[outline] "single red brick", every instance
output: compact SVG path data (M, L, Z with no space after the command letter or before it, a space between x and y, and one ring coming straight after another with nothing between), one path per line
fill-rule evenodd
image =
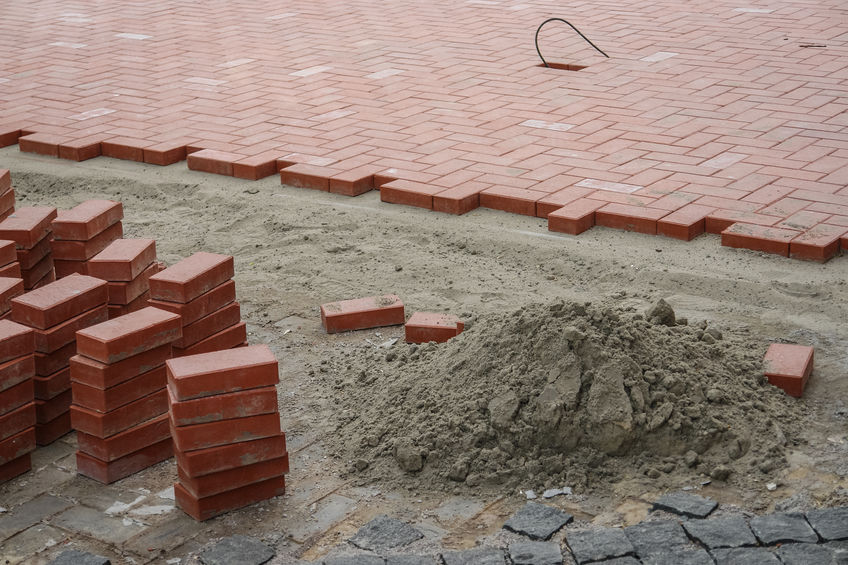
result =
M282 457L229 470L205 475L200 477L191 477L182 469L178 468L178 475L181 486L194 498L204 498L284 475L289 469L288 454Z
M106 321L108 315L106 305L102 305L94 308L58 325L53 326L46 330L35 329L35 333L36 351L43 353L52 353L74 341L76 332L80 330Z
M132 280L128 282L117 281L113 282L108 282L108 295L109 303L115 305L128 305L141 296L149 291L150 279L153 275L161 272L158 264L154 262L145 269L136 277Z
M771 344L764 358L764 373L771 384L783 389L787 394L797 397L801 397L805 387L813 370L814 362L814 347L788 344Z
M374 175L382 170L382 167L368 164L360 166L331 176L329 180L329 191L335 193L353 197L375 189Z
M104 363L114 363L173 341L181 335L181 322L178 315L151 307L140 310L81 330L77 332L77 350L79 354Z
M58 146L68 141L66 138L52 134L42 133L33 133L26 135L21 135L18 140L19 150L22 152L34 153L47 156L58 157L59 153Z
M177 451L184 452L275 436L281 434L279 413L274 413L186 426L176 427L171 422L171 434Z
M34 356L35 375L45 377L51 375L57 371L69 365L70 358L76 354L76 342L72 341L58 350L48 354L36 352Z
M63 142L58 145L58 158L80 162L100 156L102 154L100 136L89 136L80 139Z
M747 249L782 255L789 257L790 241L798 235L798 231L770 227L753 224L736 223L721 232L721 242L722 246Z
M209 337L188 348L183 349L173 348L173 358L183 357L189 355L195 355L231 349L240 345L247 340L246 325L243 321Z
M52 251L54 259L67 260L86 261L101 252L110 244L123 236L123 227L121 221L113 224L100 233L86 241L60 240L54 240L52 243Z
M266 344L233 350L221 351L169 360L165 363L168 368L168 382L177 400L181 401L273 385L279 382L277 359Z
M183 332L182 337L174 341L173 346L179 348L184 349L193 345L217 333L238 323L241 319L240 304L236 301L190 324L183 326Z
M277 163L277 159L280 155L281 151L268 151L260 154L240 159L232 164L232 176L248 180L259 180L273 175L278 172Z
M23 381L30 380L35 376L35 365L32 353L15 358L0 364L0 391L4 391L7 389L17 385Z
M380 187L380 197L382 202L392 203L418 207L428 209L433 209L434 195L444 191L444 187L433 185L403 179L399 179L384 183Z
M140 446L148 446L170 438L170 432L168 420L168 414L163 414L150 420L107 438L101 438L82 432L77 431L77 439L79 451L105 462L111 462L130 454Z
M31 269L27 270L21 270L20 276L24 282L24 286L26 291L32 290L56 280L53 262L52 255L47 255Z
M87 261L58 260L54 259L53 261L56 278L59 279L75 274L84 275L88 275Z
M151 371L164 365L165 361L170 358L172 349L170 343L162 345L115 363L107 364L79 355L70 358L71 378L73 382L104 390L118 385L140 375Z
M191 425L278 412L276 390L274 386L269 386L229 393L219 394L180 402L169 385L169 409L172 422L175 427Z
M657 231L657 220L669 214L667 210L658 209L614 203L609 203L595 212L595 225L655 235Z
M186 160L187 152L186 139L177 139L148 146L144 148L143 153L144 162L147 163L161 166L165 166Z
M52 238L50 233L47 233L35 246L30 249L20 249L16 250L16 259L20 265L21 269L25 270L29 270L33 268L46 256L52 252Z
M150 283L151 298L158 300L186 303L196 298L233 277L234 273L234 264L232 256L202 252L198 252L149 278Z
M88 241L119 221L123 218L123 208L121 202L93 199L81 203L69 210L62 210L57 212L57 216L52 223L53 239L60 240Z
M155 239L117 239L111 243L102 251L88 261L88 271L90 275L108 281L133 281L155 261L156 255Z
M10 189L0 194L0 220L4 219L10 215L15 211L16 198L15 191Z
M320 307L322 323L328 333L333 333L393 325L403 325L405 320L404 305L397 295L385 295L377 297L372 297L328 303Z
M782 218L742 211L718 209L708 215L705 220L705 231L708 233L719 234L736 223L741 223L750 225L771 226L777 223Z
M463 184L443 191L433 195L433 210L439 212L461 215L472 211L480 206L480 193L484 190L488 189L491 185L484 183L470 181Z
M227 176L233 176L233 163L243 159L244 155L209 149L202 149L202 150L188 154L187 159L188 168L192 170Z
M102 461L83 452L77 451L77 472L101 483L108 484L129 476L163 461L170 459L173 455L173 445L169 438L152 445L146 446L111 462Z
M5 266L17 261L16 243L11 240L0 240L0 266Z
M697 204L690 204L680 208L657 221L657 234L678 239L689 241L705 232L705 218L716 209L714 208Z
M547 195L536 202L536 216L542 218L547 218L550 213L568 204L595 192L594 189L578 187L579 186L571 186Z
M820 224L796 237L790 242L790 257L798 259L826 262L838 253L840 245L840 238L848 232L848 228L844 227L825 224Z
M423 312L415 312L405 324L405 341L409 343L426 343L432 341L443 343L462 332L465 324L455 315Z
M0 484L6 482L31 470L31 457L29 453L23 456L0 466Z
M5 277L0 277L0 313L8 312L11 308L11 300L23 294L24 290L23 279L19 278Z
M80 275L71 275L36 290L31 291L12 300L12 320L42 330L51 328L96 307L107 303L107 282L96 278Z
M0 392L0 415L6 414L27 404L34 401L35 397L35 393L33 380L30 378L22 381Z
M183 325L188 325L233 302L236 297L234 280L228 280L187 303L182 303L151 299L147 302L151 306L172 312L181 315Z
M166 372L164 366L149 371L108 389L100 389L77 382L73 383L73 403L87 409L102 413L109 412L136 400L160 390L166 383Z
M199 499L191 496L180 483L175 483L174 490L177 504L186 514L199 521L204 521L227 512L253 504L260 501L285 494L285 484L284 475L269 480L256 483L208 497Z
M70 409L74 429L102 438L109 437L147 421L167 412L167 392L164 387L157 391L107 413L101 413L73 404Z
M583 198L576 200L548 214L548 230L558 232L574 235L578 235L589 229L595 225L595 215L597 210L607 203Z
M0 320L0 363L5 363L13 359L18 359L35 351L35 333L33 329L9 320Z
M50 400L71 389L70 373L70 369L67 367L59 370L53 374L46 377L34 376L33 380L35 388L35 398L38 400Z
M36 424L36 405L34 400L25 405L4 414L0 418L0 440L3 440L24 430Z
M176 451L175 455L179 467L190 477L199 477L213 473L220 472L282 457L286 455L286 446L285 435L282 433L271 437L187 452Z
M0 465L6 464L34 451L36 446L35 426L29 428L9 438L0 442Z
M280 171L281 179L281 184L302 188L312 189L316 190L329 191L330 181L331 177L341 174L339 171L325 167L312 165L303 163L299 163L284 168Z
M19 262L15 262L0 268L0 277L7 278L17 278L23 281L22 277L22 273Z
M11 175L9 169L0 169L0 192L2 192L11 189L12 184L11 181Z
M36 412L36 422L39 424L45 424L53 420L69 410L71 406L72 398L72 394L70 389L69 389L50 399L44 400L35 398Z
M536 216L536 202L548 196L547 193L524 189L508 187L497 186L485 190L480 193L480 206L487 208L505 211L507 212L531 216Z
M35 430L36 434L36 442L38 446L45 446L50 444L62 437L66 435L72 431L71 422L71 416L69 411L61 414L51 421L41 424L36 424Z
M57 210L53 207L39 206L37 207L26 207L20 208L0 223L0 239L15 241L18 249L32 249L51 229L52 220L57 216Z
M149 141L127 137L115 137L101 141L101 154L105 157L142 162L144 161L144 149L152 144Z

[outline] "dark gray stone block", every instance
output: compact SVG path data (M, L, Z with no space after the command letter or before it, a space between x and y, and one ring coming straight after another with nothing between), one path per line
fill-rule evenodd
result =
M591 530L569 532L566 536L566 540L577 563L581 565L585 563L610 559L635 554L635 549L622 529L616 528L602 528Z
M834 553L830 548L825 545L807 544L786 544L778 548L775 552L784 565L831 565L834 561Z
M756 517L750 520L750 526L754 533L763 545L774 545L778 543L789 543L793 542L804 543L816 543L819 538L802 514L788 514L774 514Z
M239 563L243 565L262 565L274 557L275 553L271 548L256 539L240 535L235 535L230 537L224 538L212 546L202 551L199 555L200 561L206 565L229 565L233 563Z
M808 521L821 538L826 541L844 540L848 538L848 507L838 507L826 509L814 510L806 513L806 517Z
M482 547L460 551L445 552L441 555L446 565L505 565L506 561L503 551L499 549Z
M527 536L535 540L547 540L562 527L573 520L573 516L558 509L545 505L529 502L508 519L503 528Z
M688 517L697 518L706 518L718 505L718 503L710 499L693 494L684 492L676 492L674 493L667 493L654 502L652 510L661 510Z
M644 557L649 554L664 553L683 547L690 546L690 541L682 527L679 523L672 521L657 521L655 522L644 522L625 528L624 532L634 547L637 556Z
M833 553L833 561L835 565L848 565L848 541L840 541L836 542L832 542L825 544Z
M395 555L386 557L387 565L435 565L439 562L436 557L421 555Z
M509 545L509 554L512 561L513 565L562 565L563 558L559 544L552 542L520 542Z
M639 560L633 557L629 556L614 558L600 562L596 562L597 565L640 565Z
M363 526L349 541L358 548L369 550L377 550L393 548L403 546L422 538L423 534L408 524L381 514Z
M765 548L735 548L731 549L716 549L712 553L717 565L781 565L780 561L775 555Z
M642 557L642 561L643 565L713 565L714 561L707 551L700 549L680 549L659 553L655 553Z
M757 540L744 519L740 517L728 517L719 519L703 520L693 520L682 523L684 528L690 536L710 549L727 548L732 548L757 545Z
M111 565L111 561L108 558L76 550L66 550L57 556L57 558L50 562L49 565Z
M385 565L385 559L379 556L366 554L359 554L357 555L350 555L338 556L330 558L325 558L322 562L323 565Z

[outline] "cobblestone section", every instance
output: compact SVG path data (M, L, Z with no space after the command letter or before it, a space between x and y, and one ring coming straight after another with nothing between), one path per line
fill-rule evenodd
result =
M848 25L839 0L816 2L773 0L763 4L717 1L696 7L663 0L579 3L560 13L541 0L436 0L423 4L408 0L327 2L300 0L256 3L243 0L202 7L168 0L147 4L85 1L8 5L0 22L0 146L19 143L22 150L78 160L101 155L164 165L189 158L192 169L253 179L283 171L284 183L353 195L377 187L384 200L459 214L481 206L551 219L549 229L575 234L596 225L689 239L703 232L722 233L722 244L825 262L848 245L848 105L845 101L848 67ZM566 16L612 56L605 60L564 25L547 25L539 40L548 59L572 70L540 68L533 44L533 30L549 16Z

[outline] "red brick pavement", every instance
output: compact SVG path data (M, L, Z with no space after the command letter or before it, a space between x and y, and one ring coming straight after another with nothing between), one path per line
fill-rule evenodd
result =
M702 3L647 0L596 1L558 4L536 0L233 1L200 3L59 1L6 4L0 19L0 146L20 141L21 149L79 160L101 155L167 165L201 149L210 150L192 161L197 169L255 179L296 164L288 178L295 183L354 195L394 180L382 195L387 200L460 214L480 205L543 217L557 209L555 230L576 232L596 224L688 239L705 231L718 233L735 225L734 244L826 261L848 241L848 19L843 0L743 0ZM605 60L562 24L550 23L541 34L542 51L551 62L587 68L577 71L540 68L533 44L534 28L550 15L568 18L612 57ZM779 245L744 242L776 236ZM311 177L297 176L305 164Z

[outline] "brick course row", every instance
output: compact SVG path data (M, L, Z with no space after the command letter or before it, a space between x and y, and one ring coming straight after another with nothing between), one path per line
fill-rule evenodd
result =
M36 447L36 412L34 382L35 368L33 355L35 348L35 338L33 329L9 320L0 320L0 484L31 469L30 454Z

